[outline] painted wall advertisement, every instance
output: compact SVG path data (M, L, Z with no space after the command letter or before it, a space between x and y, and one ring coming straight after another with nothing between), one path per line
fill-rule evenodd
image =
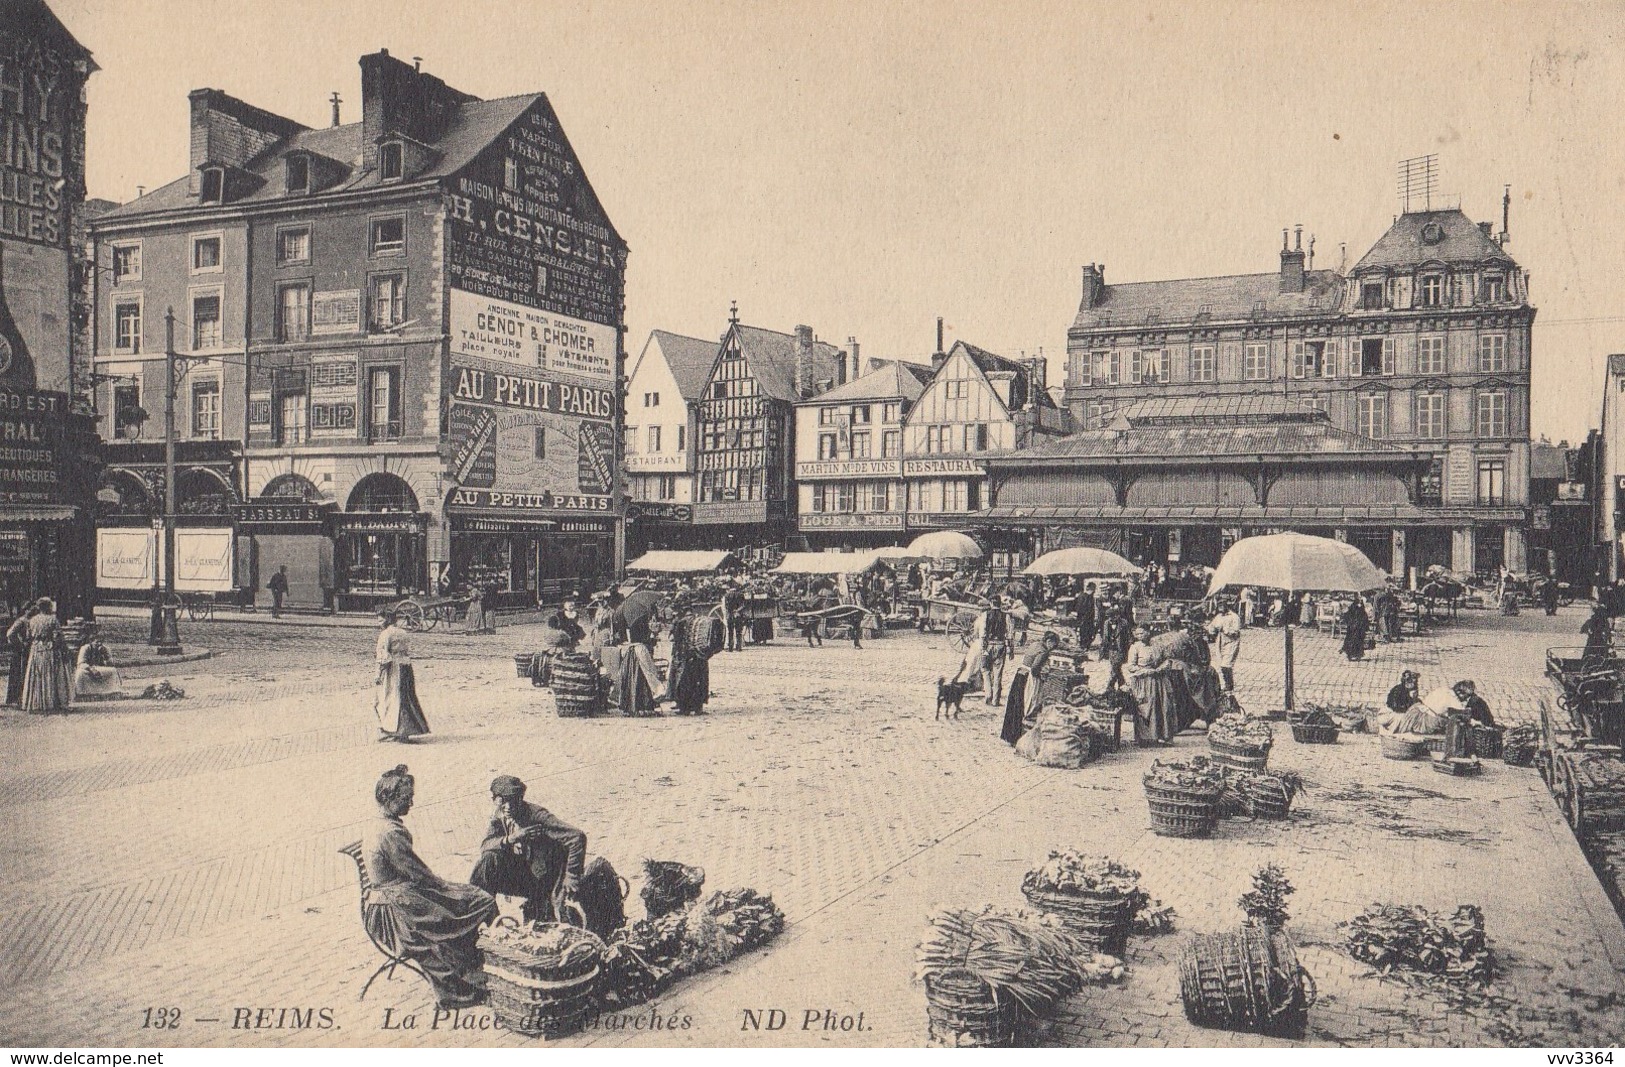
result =
M503 362L526 368L608 382L614 381L618 333L615 328L453 288L450 292L450 328L453 354Z
M0 388L0 505L33 505L63 503L72 495L64 481L65 469L69 462L69 403L67 394Z
M147 528L111 528L97 530L97 586L108 589L151 589L156 570L159 582L163 581L162 541L159 534ZM181 592L230 592L233 588L234 535L231 529L182 528L175 531L176 557L176 589Z
M625 246L612 229L546 101L539 101L475 162L461 172L446 195L447 231L447 267L451 287L468 293L598 323L619 324L622 318L621 293L625 262Z
M447 498L448 506L523 511L611 512L614 479L613 396L610 390L568 385L561 382L454 366L454 401L450 413L448 473L457 486Z

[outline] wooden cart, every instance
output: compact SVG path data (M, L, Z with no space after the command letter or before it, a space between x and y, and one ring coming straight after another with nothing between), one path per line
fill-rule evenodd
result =
M455 623L466 618L467 610L472 598L466 595L448 595L431 597L411 597L392 605L404 629L410 632L421 632L431 630L438 624L444 623L448 629Z

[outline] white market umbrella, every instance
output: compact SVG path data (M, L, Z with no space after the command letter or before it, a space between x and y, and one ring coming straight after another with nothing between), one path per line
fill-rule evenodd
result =
M1022 573L1027 575L1107 577L1139 575L1142 570L1126 558L1107 550L1090 547L1075 547L1048 552L1033 561Z
M1386 585L1387 576L1353 545L1332 539L1291 532L1245 538L1236 542L1222 558L1210 582L1209 597L1227 587L1252 586L1286 590L1289 594L1303 592L1341 592L1364 593ZM1285 671L1284 694L1285 709L1294 708L1293 644L1291 625L1284 632Z
M909 557L937 560L982 560L983 551L972 538L956 531L935 531L920 535L905 550Z

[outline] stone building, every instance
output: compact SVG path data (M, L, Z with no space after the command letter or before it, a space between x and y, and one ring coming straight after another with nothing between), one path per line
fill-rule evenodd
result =
M1067 404L1084 427L1106 426L1118 411L1147 398L1272 396L1324 409L1335 428L1430 454L1416 503L1426 521L1352 528L1350 536L1381 557L1398 537L1408 538L1406 556L1413 565L1442 564L1460 572L1526 569L1532 308L1527 277L1486 222L1476 225L1459 209L1408 211L1347 271L1313 269L1299 235L1283 242L1278 273L1152 282L1109 283L1102 264L1084 267L1080 306L1068 336Z
M627 510L628 559L653 549L686 547L685 531L693 530L694 472L699 401L717 355L718 343L655 329L650 335L629 374L626 402L624 460L630 499Z
M129 417L162 410L165 309L176 311L175 343L188 367L179 391L180 434L200 452L196 478L217 472L227 507L210 516L230 540L231 587L253 591L286 564L294 604L360 609L417 592L476 583L495 592L499 603L530 603L613 576L617 563L621 343L626 249L589 184L545 94L482 101L383 51L362 57L361 119L314 130L209 88L192 94L188 174L102 216L92 227L98 274L96 341L104 435L131 437ZM237 461L230 477L204 451L211 441Z

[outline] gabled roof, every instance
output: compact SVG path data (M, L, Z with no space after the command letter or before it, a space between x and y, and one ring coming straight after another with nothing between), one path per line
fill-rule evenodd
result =
M738 338L741 350L763 394L780 400L796 402L802 399L797 388L797 360L796 339L794 335L736 323L732 328ZM833 345L813 340L814 380L836 380L844 353Z
M91 58L91 53L67 28L43 0L0 0L0 21L7 25L8 30L23 38L41 38L88 62L90 71L99 69Z
M930 368L917 364L894 361L800 403L809 404L858 401L902 399L911 402L918 400L930 376Z
M699 399L717 356L719 347L718 342L695 338L655 329L650 336L658 345L684 401L694 401Z
M377 187L384 184L376 170L360 174L358 162L362 155L362 122L303 131L281 141L247 163L243 169L263 180L258 189L231 201L231 205L297 200L319 200L321 195ZM412 176L411 182L444 178L467 166L531 105L544 97L540 94L526 94L491 101L473 100L458 107L443 137L431 147L437 156L425 171ZM301 195L291 197L283 191L282 172L284 157L298 151L328 158L350 169L345 179L308 197ZM105 213L99 221L115 221L160 212L175 211L200 206L199 198L190 192L190 174Z
M1080 308L1072 327L1078 330L1108 328L1125 330L1160 324L1189 323L1201 317L1221 321L1251 318L1256 309L1266 317L1336 311L1341 301L1343 280L1335 271L1313 270L1305 272L1303 292L1280 292L1281 274L1274 273L1112 284L1103 286L1095 306Z
M1372 268L1407 267L1431 261L1451 263L1496 260L1511 264L1512 260L1493 239L1458 208L1435 211L1409 212L1401 215L1355 266L1353 273Z
M1024 364L1001 356L964 341L956 341L949 354L950 359L954 352L962 351L983 374L1008 373L1015 375L1011 384L1008 408L1012 412L1023 409L1027 403L1031 381L1030 369ZM1037 407L1056 408L1056 403L1044 389L1031 389Z

